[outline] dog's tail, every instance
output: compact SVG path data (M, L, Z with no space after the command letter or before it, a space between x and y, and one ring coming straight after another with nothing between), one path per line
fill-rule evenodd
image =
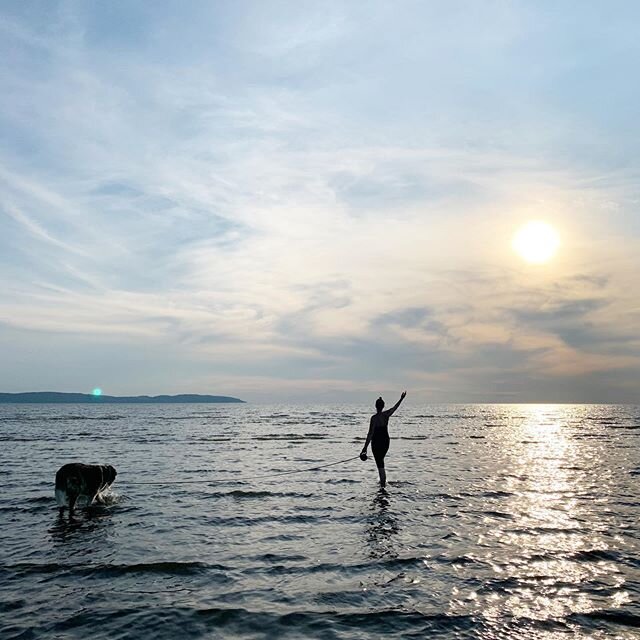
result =
M82 480L80 475L72 469L63 467L56 472L55 485L55 496L58 507L69 506L69 493L80 495L82 488Z
M67 475L63 467L57 471L55 478L55 486L56 490L66 489L66 481Z

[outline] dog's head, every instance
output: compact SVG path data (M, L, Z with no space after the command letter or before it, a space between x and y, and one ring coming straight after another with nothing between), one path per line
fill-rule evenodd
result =
M104 468L104 478L106 482L110 485L115 481L117 474L116 469L111 465L106 465Z

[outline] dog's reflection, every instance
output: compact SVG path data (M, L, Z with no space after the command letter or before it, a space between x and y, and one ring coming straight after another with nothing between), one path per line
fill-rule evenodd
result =
M101 505L91 505L66 515L58 511L55 523L50 527L49 532L52 538L55 542L64 543L70 541L79 535L86 535L104 529L105 526L111 526L112 522L113 512L111 508Z
M391 497L385 488L380 487L378 490L371 503L371 509L368 517L367 536L367 542L370 552L371 557L378 558L394 558L398 555L394 548L394 537L399 533L400 529L397 518L394 514L391 507Z

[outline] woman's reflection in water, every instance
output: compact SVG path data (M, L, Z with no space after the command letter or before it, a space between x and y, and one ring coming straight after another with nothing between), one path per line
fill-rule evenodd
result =
M371 502L371 507L370 512L367 518L368 522L367 531L367 541L369 548L369 553L372 558L396 558L398 554L394 547L394 536L398 534L400 530L397 518L391 509L391 505L392 499L385 488L380 487Z

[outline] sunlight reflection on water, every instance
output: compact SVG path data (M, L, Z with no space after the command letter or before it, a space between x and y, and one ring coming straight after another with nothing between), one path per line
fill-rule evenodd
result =
M584 408L526 405L500 409L506 414L509 427L500 431L500 440L494 444L510 458L503 489L509 496L503 510L510 516L499 524L489 516L483 522L491 528L482 532L479 539L493 539L479 559L489 563L502 589L484 589L480 592L457 590L450 606L455 613L474 611L488 619L501 620L505 615L536 620L560 620L568 616L592 612L602 606L603 595L613 607L628 601L628 593L624 591L625 577L613 561L607 560L610 543L606 533L611 524L607 495L610 490L611 476L603 459L605 452L597 439L582 438L569 428L569 423L584 414ZM589 594L582 588L585 583L598 585L600 592ZM595 497L596 486L605 496Z

